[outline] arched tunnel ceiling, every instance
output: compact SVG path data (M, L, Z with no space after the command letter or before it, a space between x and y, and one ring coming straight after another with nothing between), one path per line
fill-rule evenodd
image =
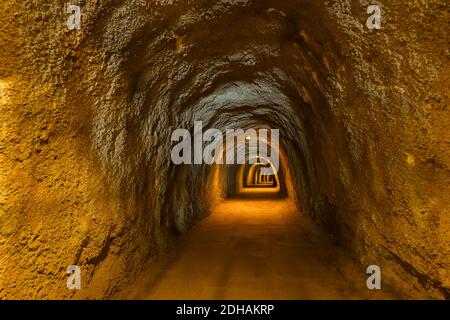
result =
M177 127L192 130L194 120L203 121L205 128L279 128L283 171L290 179L287 183L299 209L332 234L362 264L369 264L375 255L391 271L389 280L406 293L411 288L400 279L410 279L414 285L413 296L448 297L448 262L445 255L449 226L448 169L450 165L448 99L448 7L438 0L429 0L424 8L417 2L379 1L386 19L380 32L365 28L367 1L263 0L170 1L81 1L83 20L80 31L70 32L55 22L54 12L63 12L60 4L34 0L21 3L5 0L2 4L19 12L14 19L0 15L7 37L1 71L0 94L9 107L3 112L5 131L0 150L9 156L3 161L5 172L13 173L2 191L12 204L7 207L8 217L0 234L11 243L23 243L39 232L42 245L38 250L47 262L56 256L66 264L75 263L85 266L91 282L100 284L92 296L108 296L100 271L111 265L108 287L119 287L129 280L120 277L123 269L135 274L148 257L170 248L175 232L185 232L223 196L225 173L212 166L175 166L170 162L171 134ZM26 273L36 252L26 246L19 248L9 245L3 250L19 252L0 264L25 282L33 272ZM56 281L58 265L50 262L28 285L42 289L37 295L48 296L48 290ZM5 289L0 288L0 297L21 290L5 280ZM62 289L53 295L73 297ZM26 196L16 191L25 185L28 191ZM54 242L62 243L60 249L51 247ZM27 141L17 149L16 141ZM14 40L14 34L21 34L22 38Z

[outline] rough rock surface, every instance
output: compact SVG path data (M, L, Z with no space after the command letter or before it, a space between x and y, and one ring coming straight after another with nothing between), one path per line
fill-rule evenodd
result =
M382 31L365 28L367 0L320 1L316 0L278 1L226 0L206 1L86 0L72 1L82 7L82 30L68 31L64 2L2 0L0 7L0 124L0 298L109 298L133 280L148 259L169 249L175 237L207 214L210 206L224 194L216 176L225 174L210 166L175 166L170 162L171 134L175 128L191 128L194 120L202 120L207 128L268 126L279 129L298 206L335 237L362 265L377 264L383 269L383 281L414 298L449 298L450 187L449 40L448 34L449 6L447 0L376 1L383 9ZM67 291L65 270L71 263L82 266L84 291Z

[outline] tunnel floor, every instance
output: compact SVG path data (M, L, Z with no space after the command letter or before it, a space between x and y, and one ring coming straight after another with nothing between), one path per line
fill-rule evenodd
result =
M262 200L236 199L223 202L215 207L211 215L199 223L179 241L177 246L168 254L153 262L132 287L121 293L121 298L146 299L371 299L389 299L396 298L395 294L387 291L369 291L366 287L367 275L320 229L305 216L299 213L293 203L287 200Z

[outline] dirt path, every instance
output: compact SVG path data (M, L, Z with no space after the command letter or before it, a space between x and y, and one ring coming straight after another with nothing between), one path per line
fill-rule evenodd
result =
M365 270L355 264L338 248L333 244L328 236L296 210L295 206L284 200L229 200L217 206L210 216L199 223L184 237L173 251L152 264L133 288L133 292L125 295L126 298L149 299L340 299L391 298L388 293L381 291L374 292L367 289Z

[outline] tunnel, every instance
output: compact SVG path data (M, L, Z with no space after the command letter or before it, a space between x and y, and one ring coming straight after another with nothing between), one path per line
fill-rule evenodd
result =
M70 1L76 10L61 2L3 0L1 4L0 62L0 299L449 299L450 184L449 43L448 33L449 5L445 0L410 1L228 0L153 1L141 0ZM374 265L381 273L381 287L369 288L368 272ZM369 5L381 8L381 28L371 28ZM69 266L79 269L81 287L68 288ZM251 146L265 133L271 133L263 138L266 154L253 153ZM230 154L243 156L244 161L226 162ZM78 11L80 19L78 26L67 27ZM228 135L232 131L244 133L231 138L235 143L229 145Z

